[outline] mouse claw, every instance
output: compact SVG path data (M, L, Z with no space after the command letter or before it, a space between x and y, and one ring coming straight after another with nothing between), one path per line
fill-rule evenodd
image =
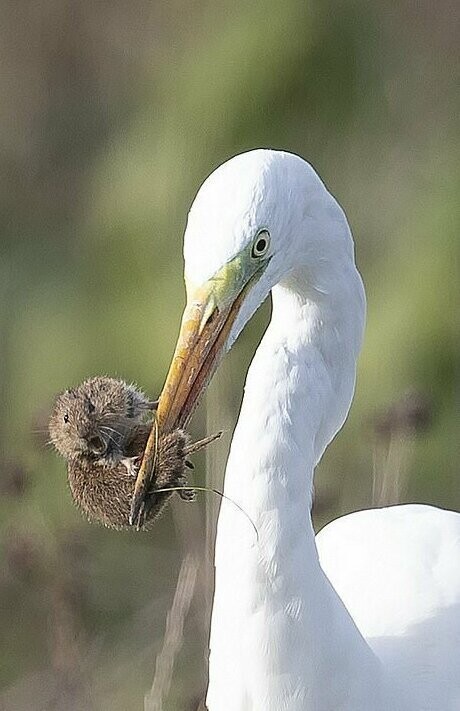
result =
M190 469L193 470L195 469L194 464L189 460L185 460L185 466Z
M196 497L194 491L190 489L184 489L186 490L181 490L178 492L181 499L185 501L194 501Z
M132 477L136 477L140 464L141 458L139 455L134 457L126 457L121 460L122 464L125 466L126 470L127 476Z

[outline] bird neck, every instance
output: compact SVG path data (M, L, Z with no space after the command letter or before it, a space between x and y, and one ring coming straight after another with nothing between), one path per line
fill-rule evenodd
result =
M353 709L378 708L367 697L375 699L379 671L376 660L319 565L310 513L315 467L327 445L344 422L353 395L356 361L361 341L364 318L364 296L360 276L352 264L352 279L341 280L346 286L340 294L339 281L320 291L301 268L274 289L272 321L254 358L247 377L244 398L227 465L224 492L250 515L258 531L258 542L244 517L227 500L222 503L216 539L216 585L211 632L210 681L208 703L210 710L224 708L215 701L224 685L240 688L241 702L227 708L279 709L282 704L271 706L267 699L280 699L284 683L297 685L299 703L288 706L292 710L350 708L344 702L351 684L355 690ZM225 679L220 676L225 667Z
M328 445L345 421L354 393L357 358L361 347L365 316L365 300L362 282L354 263L347 261L340 271L317 284L305 267L291 273L272 290L273 305L271 322L249 368L241 411L234 435L225 478L226 487L231 487L233 493L239 490L238 500L246 496L264 506L278 506L283 492L302 505L303 517L311 508L314 470Z

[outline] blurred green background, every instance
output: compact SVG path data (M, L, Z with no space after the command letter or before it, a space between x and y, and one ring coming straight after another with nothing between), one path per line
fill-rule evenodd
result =
M460 508L458 433L459 352L458 287L459 228L456 84L458 80L458 8L449 0L393 3L388 1L182 2L59 0L20 3L1 1L0 214L0 709L140 710L153 679L181 561L191 549L202 562L199 582L175 659L172 685L166 684L162 708L166 711L195 711L205 688L207 623L212 575L209 558L217 502L206 496L193 506L179 502L167 512L151 534L119 533L89 525L74 508L67 489L64 464L46 445L46 421L54 393L91 375L104 372L133 380L153 395L160 391L174 346L184 299L181 246L187 210L200 184L215 167L233 154L258 146L285 148L310 160L347 212L356 241L358 262L369 294L368 324L354 405L346 426L325 456L316 479L315 523L319 527L338 514L369 505L414 500ZM228 444L239 406L246 367L270 315L266 304L225 361L194 421L195 433L225 427L225 437L196 468L195 481L221 485Z

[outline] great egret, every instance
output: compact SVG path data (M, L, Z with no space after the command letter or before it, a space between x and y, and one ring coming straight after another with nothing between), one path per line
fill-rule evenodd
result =
M216 580L211 630L208 706L210 711L454 711L460 710L460 514L427 506L411 505L353 513L330 524L315 538L310 514L315 466L346 418L354 391L356 362L360 350L365 318L365 293L354 259L354 245L345 214L309 164L291 153L259 149L231 158L206 179L190 210L184 244L187 305L175 354L160 401L159 420L164 429L186 422L219 362L270 290L274 302L271 322L248 372L243 402L225 474L225 494L237 502L255 522L260 539L230 503L223 500L218 523L215 559Z

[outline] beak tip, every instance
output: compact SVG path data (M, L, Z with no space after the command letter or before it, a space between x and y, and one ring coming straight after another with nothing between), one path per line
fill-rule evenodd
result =
M129 517L129 525L134 527L138 521L142 504L142 498L138 496L134 495L131 503L131 507Z

